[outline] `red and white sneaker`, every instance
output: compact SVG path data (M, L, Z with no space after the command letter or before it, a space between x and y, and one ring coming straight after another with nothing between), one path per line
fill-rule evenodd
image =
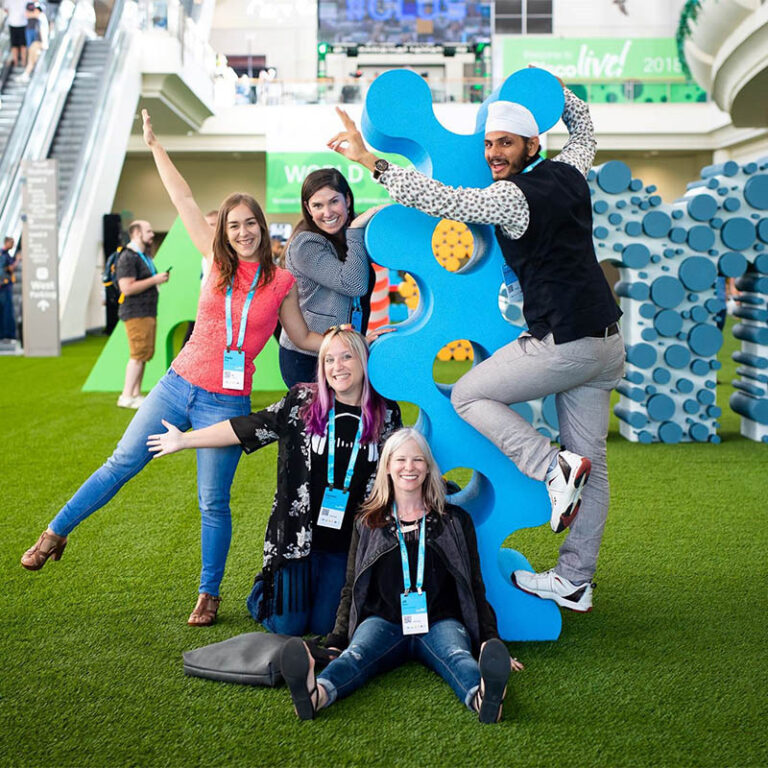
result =
M557 574L554 568L542 573L535 573L524 570L515 570L511 577L512 581L518 588L527 593L545 599L553 600L560 606L578 612L590 612L592 608L592 597L594 586L590 581L580 585L575 585L567 579Z
M552 507L550 523L553 531L558 533L566 529L574 521L580 506L582 492L591 471L591 463L589 459L566 450L561 450L558 454L556 467L548 472L545 480Z

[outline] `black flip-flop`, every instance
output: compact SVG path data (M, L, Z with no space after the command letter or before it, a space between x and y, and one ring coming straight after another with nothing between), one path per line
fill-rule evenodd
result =
M287 641L283 647L280 658L281 673L289 689L298 717L303 720L313 720L316 711L313 699L317 692L317 685L310 691L307 686L307 677L310 667L309 656L305 645L301 638L296 637Z
M497 722L500 712L504 696L504 692L510 675L511 669L509 652L503 642L497 638L493 638L487 641L480 654L479 665L483 688L482 699L478 713L478 717L481 723L490 724Z

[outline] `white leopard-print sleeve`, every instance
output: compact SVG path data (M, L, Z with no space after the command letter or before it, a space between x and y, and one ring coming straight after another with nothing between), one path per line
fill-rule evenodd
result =
M512 239L520 238L528 227L530 215L528 204L521 190L513 183L504 181L494 183L485 188L450 187L430 178L412 168L390 167L379 179L394 200L403 205L417 209L432 216L476 224L500 225L506 235Z
M568 140L554 161L570 164L586 176L591 168L595 156L597 144L594 135L594 129L587 104L581 100L569 89L564 88L565 104L562 119L569 132Z

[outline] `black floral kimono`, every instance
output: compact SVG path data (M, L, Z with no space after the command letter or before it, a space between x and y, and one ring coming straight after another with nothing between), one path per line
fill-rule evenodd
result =
M308 558L312 545L312 516L310 500L313 437L307 432L298 411L311 399L313 391L310 386L299 384L292 388L283 399L258 412L229 420L246 453L251 453L277 440L278 444L277 485L271 513L265 535L262 572L255 578L263 580L264 596L261 608L282 606L282 597L274 594L274 576L287 561L295 562ZM403 425L398 403L386 400L386 416L377 445L367 446L372 456L378 459L378 451L391 433ZM371 470L366 482L366 495L371 491L375 476L375 464L370 464Z

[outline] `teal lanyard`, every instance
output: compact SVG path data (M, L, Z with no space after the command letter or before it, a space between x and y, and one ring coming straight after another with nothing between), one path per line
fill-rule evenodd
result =
M523 169L522 173L526 173L530 171L542 162L543 162L543 158L539 157L536 161L527 166Z
M142 251L137 251L138 254L144 262L153 277L157 273L157 269L152 260L150 260Z
M260 265L259 265L242 309L237 346L238 350L242 348L246 329L248 312L253 298L260 273ZM226 315L227 337L226 344L228 351L232 346L232 317L231 302L233 289L231 284L227 290L225 306L226 308Z
M333 488L335 479L334 471L335 469L335 405L331 407L328 416L327 434L328 448L327 479L329 489ZM345 476L343 491L348 492L351 484L354 468L358 455L361 442L363 427L362 412L361 414L354 443Z
M393 512L397 526L398 539L400 547L404 584L404 590L407 595L410 591L411 587L410 570L408 554L395 503L393 506ZM423 586L425 563L425 529L426 511L421 519L418 554L416 591L421 594Z

